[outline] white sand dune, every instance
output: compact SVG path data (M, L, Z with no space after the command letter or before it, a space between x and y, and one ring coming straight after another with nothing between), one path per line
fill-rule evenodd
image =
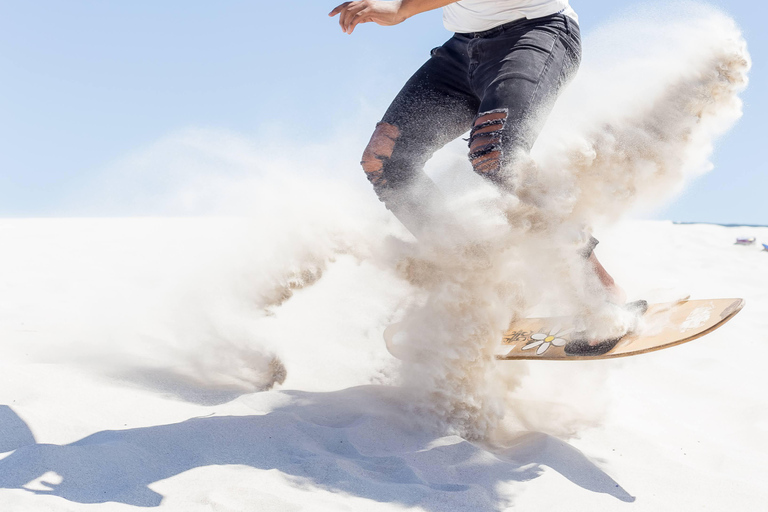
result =
M627 313L607 303L579 252L586 240L584 227L616 222L630 210L664 202L694 176L707 171L714 141L739 118L751 59L735 22L706 6L687 4L665 9L662 18L640 12L585 39L586 57L580 74L555 107L531 157L509 173L517 196L500 195L446 149L428 166L456 215L431 243L411 244L367 188L361 194L362 173L352 159L355 136L327 145L279 148L215 130L193 130L173 135L116 162L97 189L84 190L74 211L164 215L168 218L1 220L0 225L0 500L1 510L123 510L151 507L183 511L410 510L758 510L765 507L768 413L764 405L768 288L768 253L732 243L738 235L768 240L768 229L635 222L599 229L600 257L633 299L744 297L748 307L725 327L691 344L623 360L576 363L496 363L491 354L509 321L538 307L584 310L593 328L626 332ZM422 357L398 362L385 351L381 332L394 321L402 321L402 346ZM210 216L171 218L174 213Z
M761 510L767 498L768 416L763 391L768 383L764 368L768 355L768 252L732 244L738 235L768 241L768 228L732 228L645 221L624 224L601 236L600 255L632 297L660 298L688 293L695 297L745 297L747 307L725 327L695 342L651 354L608 362L504 364L520 381L506 415L519 425L493 444L440 434L423 427L409 407L409 394L393 384L398 365L384 350L381 333L410 291L406 282L369 259L340 254L324 264L321 279L301 290L301 275L282 279L294 296L276 307L250 289L267 265L248 251L249 222L236 219L45 219L0 221L2 277L0 281L0 458L0 504L7 511L127 510L150 506L166 510L427 510ZM283 384L267 390L276 377L270 362L277 355L288 371Z

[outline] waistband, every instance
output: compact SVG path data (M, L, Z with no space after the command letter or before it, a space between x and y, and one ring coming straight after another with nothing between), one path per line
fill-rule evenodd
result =
M566 25L570 23L578 25L576 21L568 15L564 14L564 10L559 11L559 12L549 15L536 18L520 18L503 24L481 32L461 33L456 33L457 35L469 38L488 38L496 36L505 31L521 27L533 22L538 22L559 19L563 19Z

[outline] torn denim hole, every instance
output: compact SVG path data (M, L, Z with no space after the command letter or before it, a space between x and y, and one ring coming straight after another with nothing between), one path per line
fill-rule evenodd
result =
M387 182L384 176L384 166L393 153L395 144L400 135L400 130L395 126L391 124L383 122L379 122L368 144L363 153L361 163L368 179L377 191L386 186Z
M502 137L503 129L508 116L508 109L496 109L479 114L474 123L470 132L469 145L469 159L475 172L495 181L498 180L503 158Z

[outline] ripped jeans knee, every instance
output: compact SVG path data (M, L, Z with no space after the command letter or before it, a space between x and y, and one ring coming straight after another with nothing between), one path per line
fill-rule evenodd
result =
M364 172L378 194L387 186L387 179L384 173L384 168L386 163L392 155L396 142L400 135L400 130L395 126L391 124L383 122L378 122L373 134L368 144L363 153L361 162Z
M500 185L503 180L502 171L505 163L504 144L504 128L508 119L508 109L504 108L480 113L476 118L470 133L469 146L469 159L475 172L480 175Z

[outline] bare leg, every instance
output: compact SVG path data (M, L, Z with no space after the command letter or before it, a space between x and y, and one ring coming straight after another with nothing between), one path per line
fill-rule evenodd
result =
M588 259L589 266L599 279L605 290L608 296L608 301L621 305L626 302L626 294L623 289L616 284L614 280L598 260L594 252L592 252Z

